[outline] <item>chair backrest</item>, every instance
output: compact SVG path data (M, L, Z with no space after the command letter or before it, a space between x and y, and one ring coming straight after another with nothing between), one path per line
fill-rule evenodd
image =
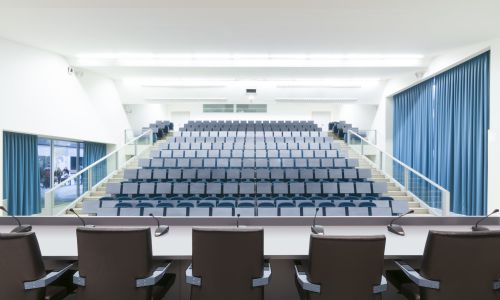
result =
M384 266L385 236L329 236L311 235L310 242L310 258L309 269L310 281L321 286L321 294L310 294L310 299L381 299L381 294L373 294L373 286L380 284Z
M95 228L77 228L77 235L79 267L80 276L84 277L86 282L85 287L78 287L77 296L78 300L95 299L151 299L152 288L136 288L136 279L143 278L150 276L154 268L152 261L151 233L149 228L123 228L119 229Z
M492 289L494 281L500 279L500 235L500 231L478 232L445 232L429 231L420 273L423 277L440 282L440 290L426 289L421 290L422 299L498 299L500 292Z
M259 228L209 229L193 228L193 250L192 259L193 275L202 278L201 286L191 286L191 300L206 299L228 299L251 300L264 299L263 287L252 288L252 279L262 276L262 270L264 261L263 250L264 243L263 234L263 229Z
M34 232L28 233L0 233L0 264L1 268L0 277L0 298L5 299L16 299L39 300L45 299L45 289L36 289L25 291L23 283L27 281L33 281L42 278L46 274L39 247L38 241Z

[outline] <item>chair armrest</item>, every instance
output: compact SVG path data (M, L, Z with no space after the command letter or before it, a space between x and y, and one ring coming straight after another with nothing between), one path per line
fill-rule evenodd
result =
M36 289L46 287L55 281L59 278L73 266L73 264L70 264L58 271L51 272L42 278L41 278L37 280L33 281L24 282L24 289L27 290Z
M264 286L269 284L271 275L272 275L272 272L270 263L265 263L263 267L263 276L258 278L252 279L252 287L257 287Z
M136 279L136 288L152 286L158 283L165 275L171 265L171 263L169 263L165 266L159 267L148 277L139 279Z
M86 286L86 278L80 276L79 271L77 271L73 276L73 282L74 284L79 286L84 287Z
M373 286L373 293L376 294L381 293L387 291L387 289L388 287L386 278L383 276L381 276L381 281L379 285L377 285Z
M301 266L297 264L295 264L295 272L296 278L299 284L303 290L316 293L320 293L321 289L321 286L317 284L312 283L308 280L308 276L306 272L302 270L301 271Z
M440 289L440 282L427 279L423 277L409 265L407 263L403 262L395 261L396 265L401 269L410 280L420 287L434 289Z
M496 280L493 282L493 290L500 290L500 279Z
M192 265L191 263L187 269L186 269L185 273L186 279L186 283L191 285L200 286L202 281L200 277L193 276L192 273Z

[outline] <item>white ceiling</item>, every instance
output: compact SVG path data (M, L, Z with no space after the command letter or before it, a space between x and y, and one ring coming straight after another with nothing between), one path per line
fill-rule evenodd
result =
M225 0L56 0L32 1L4 0L0 3L0 36L15 41L54 52L73 59L79 55L110 53L157 54L225 54L310 55L321 54L422 55L427 59L445 50L483 41L500 36L500 0L494 0L305 0L255 0L251 1ZM386 79L405 73L418 71L423 67L293 68L228 68L130 67L109 66L88 68L116 79L128 77L213 78L269 79L290 78L377 78Z

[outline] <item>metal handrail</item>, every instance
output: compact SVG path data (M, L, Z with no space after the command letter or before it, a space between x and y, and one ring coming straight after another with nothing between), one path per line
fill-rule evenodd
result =
M134 144L136 141L143 137L152 133L152 130L148 130L137 137L133 139L119 148L108 154L90 165L76 173L72 175L65 180L45 192L45 194L50 193L54 191L60 187L65 185L72 180L78 177L89 170L90 169L111 157L123 149L127 146Z
M348 142L350 142L350 136L353 135L360 139L360 140L376 149L382 154L388 157L399 164L407 170L413 173L422 179L442 192L442 204L441 202L442 207L443 215L447 215L449 213L450 201L450 192L446 189L411 167L401 161L374 144L370 142L352 130L348 130ZM407 186L403 186L406 188L407 190Z

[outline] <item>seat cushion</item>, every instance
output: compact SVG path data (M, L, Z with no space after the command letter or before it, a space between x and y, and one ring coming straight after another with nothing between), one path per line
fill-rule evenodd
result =
M49 286L46 288L45 295L45 300L59 300L63 299L68 295L67 290L65 287L61 286Z
M420 288L409 279L402 271L397 270L395 271L386 271L387 279L398 291L401 294L410 300L420 300Z
M152 300L161 300L172 286L175 280L175 274L167 274L153 287L152 296Z

